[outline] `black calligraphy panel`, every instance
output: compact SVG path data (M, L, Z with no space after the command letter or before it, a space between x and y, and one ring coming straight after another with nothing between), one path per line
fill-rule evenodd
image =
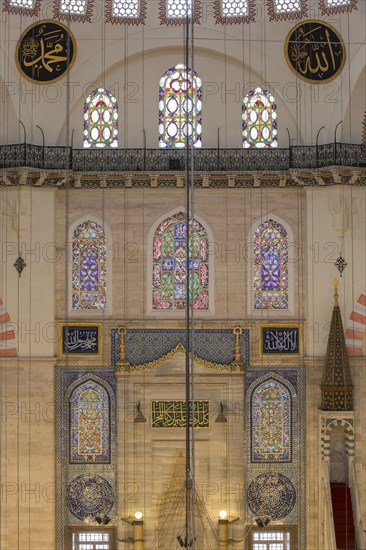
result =
M41 21L31 26L24 32L19 41L17 46L16 55L17 64L23 76L34 82L46 84L56 81L65 75L74 62L76 54L76 44L72 34L63 24L53 21Z
M345 60L345 47L341 36L329 25L320 21L308 20L299 24L291 30L286 39L285 46L285 56L290 67L300 78L313 83L322 83L335 78L342 70Z
M276 354L285 355L283 354L297 355L301 353L301 337L300 326L288 325L287 326L281 325L282 326L261 325L261 336L260 340L261 342L260 355L272 354Z
M60 323L60 355L72 354L83 355L101 355L101 329L100 324L82 324L72 323L68 324Z

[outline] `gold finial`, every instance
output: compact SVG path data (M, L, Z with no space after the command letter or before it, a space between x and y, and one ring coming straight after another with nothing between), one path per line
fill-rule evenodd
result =
M125 346L125 336L127 331L126 331L125 327L122 326L118 328L118 333L120 336L120 350L119 359L117 363L118 367L120 364L121 366L130 364L126 361Z
M334 291L334 295L335 305L338 306L338 297L339 299L338 288L339 283L338 279L334 278L332 282L333 285L335 290Z
M241 327L238 326L233 329L233 334L234 334L236 338L235 347L235 357L234 362L237 363L241 363L241 356L240 341L240 337L243 331Z

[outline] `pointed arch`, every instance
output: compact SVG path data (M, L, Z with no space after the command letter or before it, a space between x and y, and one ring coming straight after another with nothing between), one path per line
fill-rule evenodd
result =
M84 148L114 148L118 147L118 103L116 97L109 91L102 88L98 88L93 90L87 97L84 104Z
M148 300L151 305L151 311L167 310L180 312L185 309L187 302L186 290L187 274L186 264L187 256L187 235L190 235L190 254L189 267L191 286L191 302L195 310L202 311L211 310L212 292L212 280L211 273L213 273L212 255L209 255L209 244L212 240L211 232L204 221L195 216L195 220L189 220L189 228L187 232L187 217L183 208L165 215L155 222L150 231L148 248L149 252L148 262L151 267L151 278L150 291Z
M64 393L63 418L63 425L68 428L63 431L64 445L68 463L73 464L93 463L98 464L112 464L115 460L115 411L116 405L114 389L101 373L86 372L68 385Z
M110 232L102 220L90 215L86 215L72 224L69 233L69 240L71 244L70 273L70 284L71 312L80 310L91 311L111 310L111 260L108 244L111 240Z
M297 437L296 423L297 411L297 394L291 383L278 374L271 372L260 377L251 384L247 394L249 422L251 427L250 432L250 463L291 463L295 460L293 454L296 449Z
M69 399L69 439L70 443L69 456L70 464L86 463L90 462L96 464L110 462L110 441L111 437L110 428L110 399L107 391L103 384L99 383L89 378L88 380L79 384L72 392Z
M168 149L177 148L183 148L187 145L197 148L202 148L202 82L196 71L186 68L184 64L179 64L165 71L160 81L159 86L159 147Z
M242 126L243 148L274 148L278 147L277 130L277 107L275 97L267 90L262 90L259 86L256 89L251 91L243 98L242 115Z

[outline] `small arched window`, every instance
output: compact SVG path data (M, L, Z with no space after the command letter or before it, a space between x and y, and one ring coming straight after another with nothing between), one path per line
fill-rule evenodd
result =
M286 387L278 381L273 379L268 379L257 386L253 392L251 402L251 462L290 462L292 458L291 453L291 442L292 404L290 391Z
M152 275L153 281L153 291L152 301L154 310L160 309L181 310L185 308L187 303L187 217L184 212L180 212L167 218L159 224L153 236L153 271ZM189 220L189 267L191 296L190 301L196 310L207 310L209 306L209 284L208 237L205 228L196 220Z
M271 219L260 225L256 230L254 236L254 309L288 309L288 238L286 230L281 224Z
M116 99L112 93L102 88L91 91L85 101L84 110L84 148L99 148L118 147L118 104Z
M72 239L72 310L94 310L92 309L102 310L106 308L106 304L107 276L106 278L107 264L106 235L102 226L91 220L86 220L78 225L73 232Z
M70 463L83 463L87 462L100 463L110 463L110 400L107 390L100 384L93 380L88 380L75 388L70 396L69 405L69 431L70 453Z
M278 146L277 133L277 122L276 101L273 95L267 90L262 91L258 86L254 91L250 91L243 99L243 111L242 115L243 135L243 148L274 148Z
M159 93L159 146L162 148L184 148L187 144L199 149L202 145L202 82L196 72L186 68L184 64L179 64L166 71L160 80Z

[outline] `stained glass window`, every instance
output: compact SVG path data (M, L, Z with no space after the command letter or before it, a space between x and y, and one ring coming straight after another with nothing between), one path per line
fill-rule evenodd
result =
M93 380L88 380L75 388L70 397L69 406L69 429L70 463L83 463L87 462L102 463L110 463L110 404L108 392L104 387Z
M179 64L174 67L166 71L160 81L159 94L159 146L162 148L185 148L187 141L192 147L199 148L202 146L202 82L196 72L186 68L183 64Z
M273 148L278 146L277 135L277 122L276 101L272 94L267 90L263 90L258 87L254 91L250 91L243 99L243 112L242 117L243 133L243 148Z
M274 0L275 7L275 11L280 14L283 13L293 13L300 12L301 10L301 1L299 0Z
M259 225L255 232L254 237L254 305L255 309L288 309L288 239L286 229L279 223L271 219Z
M186 289L187 279L187 221L185 213L180 212L161 222L154 233L153 240L153 309L162 309L181 310L185 308L187 303ZM208 310L209 304L209 292L208 288L209 280L208 245L208 238L205 228L196 220L189 220L189 264L191 303L194 309Z
M291 462L291 423L292 409L291 396L289 390L281 383L273 379L269 379L261 383L253 392L251 406L251 455L252 462Z
M118 104L116 98L108 91L100 88L92 91L86 99L84 107L84 148L95 148L118 147Z
M87 0L61 0L60 4L60 8L61 12L68 14L79 15L85 15L87 6Z
M74 310L84 309L88 310L95 309L105 309L106 305L106 236L103 228L95 222L88 220L77 226L73 233L72 246L72 306Z

